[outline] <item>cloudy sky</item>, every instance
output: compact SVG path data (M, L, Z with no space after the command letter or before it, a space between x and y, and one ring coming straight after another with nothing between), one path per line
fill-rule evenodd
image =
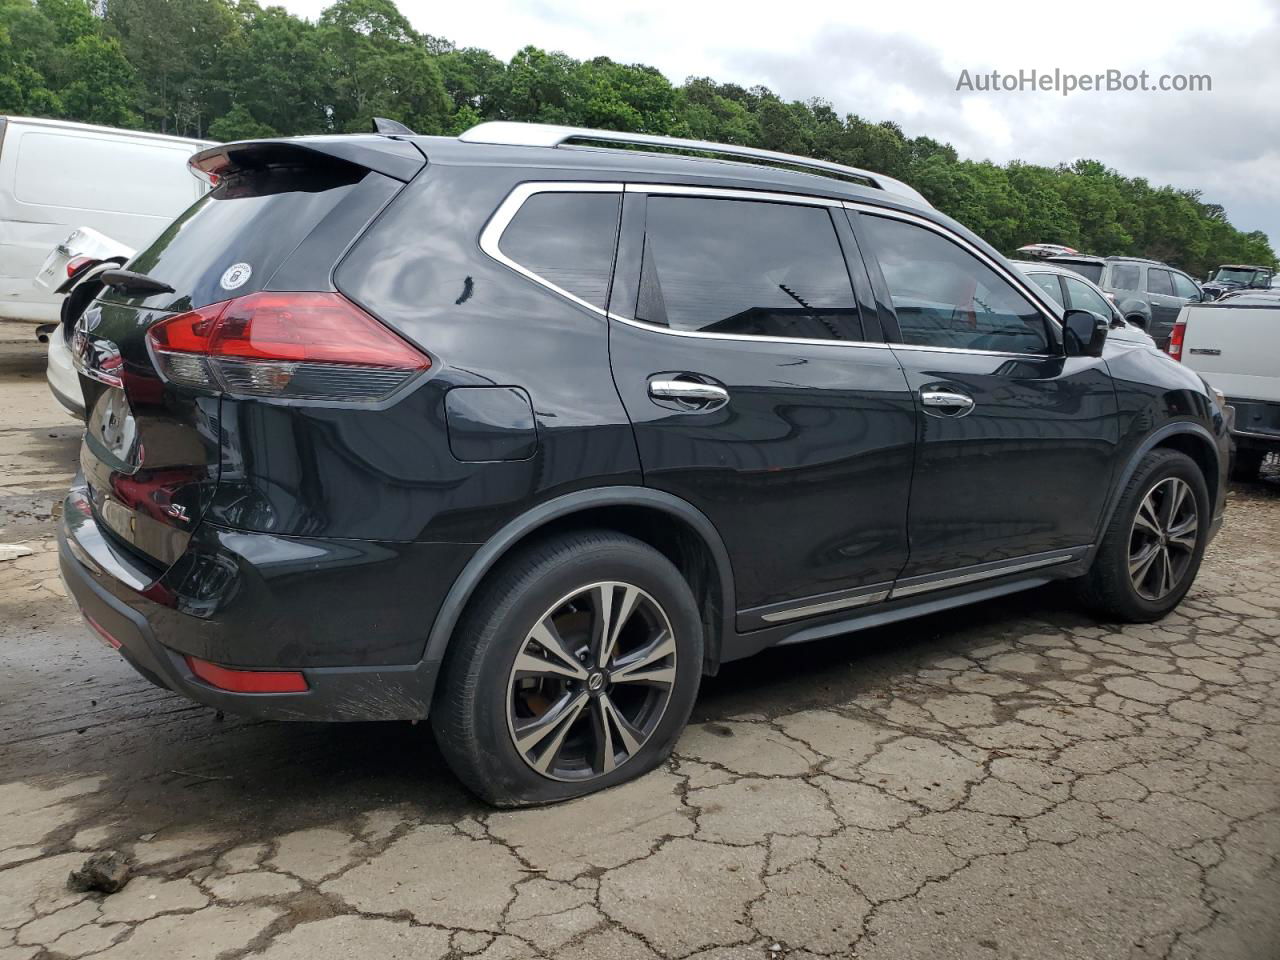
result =
M1265 230L1280 249L1280 0L1235 0L1223 7L1197 0L1081 0L1059 5L1029 0L964 3L942 0L900 0L879 4L814 0L713 2L709 0L526 0L522 2L397 0L417 30L489 50L504 60L527 43L585 58L604 54L618 61L652 63L676 83L693 74L747 85L764 84L787 99L826 98L840 111L899 123L909 135L926 135L953 143L964 157L1051 163L1083 157L1097 158L1128 175L1203 191L1206 201L1222 203L1236 227ZM1113 69L1136 74L1210 74L1211 93L1078 92L1066 97L1054 92L966 92L955 89L961 72L1034 70L1090 74ZM327 3L323 0L283 0L288 9L313 19Z

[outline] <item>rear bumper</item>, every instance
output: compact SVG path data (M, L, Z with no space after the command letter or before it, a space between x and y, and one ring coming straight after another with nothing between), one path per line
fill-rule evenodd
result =
M1235 409L1235 418L1232 427L1232 436L1238 447L1271 451L1280 450L1280 402L1243 399L1228 397L1227 403Z
M438 593L426 583L447 579L438 592L441 597L452 583L450 558L469 556L471 545L340 543L333 566L326 569L316 541L287 544L310 555L305 568L265 569L251 559L273 556L278 567L283 537L212 530L192 539L193 549L158 579L110 543L73 487L58 534L61 573L69 591L86 617L117 644L119 653L147 680L199 702L228 712L265 719L326 721L419 719L427 716L440 663L420 659L436 609L422 606ZM238 693L219 689L195 677L188 665L187 655L237 669L300 670L309 689L296 693ZM370 588L358 599L334 587L335 577ZM417 646L415 656L387 663L388 653L403 649L406 642ZM417 593L405 593L405 578L423 580ZM240 552L232 555L225 541L228 537ZM237 562L254 569L232 569ZM369 566L382 567L371 578ZM382 618L369 611L385 608ZM406 618L413 624L405 637Z
M62 328L58 326L49 335L46 378L51 392L56 400L69 412L82 421L85 417L85 412L78 374L74 366L70 350L67 344Z

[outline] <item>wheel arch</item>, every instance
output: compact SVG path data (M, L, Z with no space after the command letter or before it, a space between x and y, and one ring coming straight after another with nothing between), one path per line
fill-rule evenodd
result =
M1110 524L1122 493L1144 457L1154 449L1172 449L1184 453L1197 463L1204 475L1211 507L1217 500L1221 479L1221 466L1218 448L1212 434L1204 427L1193 422L1180 421L1164 425L1146 438L1131 455L1113 482L1106 506L1096 533L1094 545L1089 557L1090 562L1101 541L1102 533Z
M573 492L541 503L509 522L481 546L457 577L440 608L428 636L423 660L437 662L443 661L454 630L479 586L502 560L520 547L542 537L577 529L612 529L635 537L667 556L689 582L702 613L704 628L704 673L714 673L719 665L723 638L730 627L735 608L732 574L728 553L714 525L700 510L674 495L644 487L614 486Z

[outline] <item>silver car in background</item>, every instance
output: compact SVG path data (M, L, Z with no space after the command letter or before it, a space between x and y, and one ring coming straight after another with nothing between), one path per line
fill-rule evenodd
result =
M1046 294L1060 310L1083 309L1110 319L1109 340L1126 342L1158 351L1157 342L1139 326L1126 320L1111 298L1097 285L1075 271L1046 262L1013 261L1014 265Z

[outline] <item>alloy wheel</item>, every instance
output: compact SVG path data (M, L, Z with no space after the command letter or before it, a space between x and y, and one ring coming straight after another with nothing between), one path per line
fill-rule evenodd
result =
M1128 563L1130 578L1138 595L1148 601L1158 601L1169 595L1181 582L1192 561L1198 540L1199 513L1196 498L1189 485L1179 477L1169 477L1158 482L1141 501L1132 525L1129 543Z
M524 638L513 663L508 684L508 729L518 753L533 770L550 779L580 781L605 776L636 755L653 734L669 703L676 678L676 642L668 617L651 595L631 584L610 580L586 585L558 601L537 620Z

